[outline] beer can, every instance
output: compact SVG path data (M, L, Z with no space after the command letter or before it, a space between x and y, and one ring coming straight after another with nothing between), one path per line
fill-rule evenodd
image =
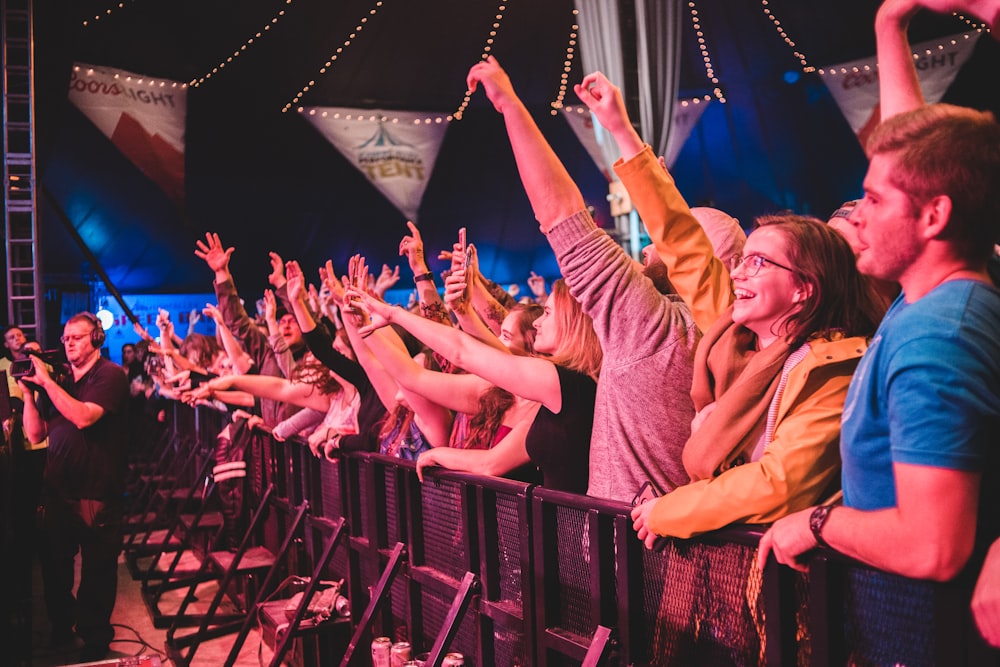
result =
M391 667L402 667L404 663L409 662L412 658L411 644L408 642L399 642L392 645L391 650Z
M403 663L408 662L413 659L412 651L410 649L410 642L397 642L392 645L392 667L403 667Z
M372 642L371 648L372 658L372 663L373 667L391 667L391 654L392 642L390 637L376 637Z
M452 652L445 655L442 661L442 667L465 667L464 658L463 654L456 652Z

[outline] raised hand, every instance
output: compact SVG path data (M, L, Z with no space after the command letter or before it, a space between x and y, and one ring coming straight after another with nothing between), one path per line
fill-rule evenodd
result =
M473 65L467 76L467 86L470 92L475 92L481 82L485 93L498 112L503 113L508 104L520 102L519 101L508 76L495 57L491 55L485 60Z
M347 288L346 295L347 299L351 301L355 308L365 313L370 318L370 323L359 328L358 331L363 337L376 330L390 324L392 313L394 307L389 305L355 286Z
M406 255L411 271L416 275L428 272L424 251L424 244L419 230L412 221L407 221L407 225L411 233L404 236L400 242L399 249L399 256Z
M217 326L224 326L224 321L221 312L216 305L206 303L206 304L202 311L204 315L211 318Z
M466 270L462 269L457 269L449 273L445 280L444 302L453 310L459 313L466 313L468 310L468 285L466 280L467 274Z
M276 322L277 303L275 295L273 291L268 289L263 292L264 308L264 317L267 322Z
M533 271L531 271L527 283L532 292L533 296L537 299L543 299L547 297L547 292L544 277L538 275Z
M197 248L195 252L196 256L204 260L210 269L217 273L228 272L230 258L235 249L234 246L224 249L217 233L206 233L206 241L197 240L196 244Z
M272 251L268 253L271 267L271 272L268 276L268 282L277 290L286 283L285 272L285 264L281 257L278 253Z
M323 267L320 267L319 272L323 287L321 291L321 296L324 290L328 292L332 301L338 306L342 305L344 301L344 288L340 281L337 277L333 267L332 260L328 259Z
M298 262L292 260L287 262L285 266L286 286L287 292L289 299L293 301L300 300L304 300L305 294L305 279Z
M384 297L385 292L399 281L400 277L400 270L398 264L392 269L384 263L381 271L375 282L374 291L379 297Z
M628 115L620 89L609 81L602 72L595 72L586 76L581 83L574 86L574 91L578 97L592 112L603 127L613 134L627 125L630 126Z

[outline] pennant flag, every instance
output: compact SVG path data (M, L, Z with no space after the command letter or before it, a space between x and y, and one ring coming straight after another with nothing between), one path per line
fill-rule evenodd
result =
M158 184L173 201L182 207L184 199L184 146L187 84L163 79L155 79L122 70L75 63L70 81L69 98L145 175Z
M430 117L425 113L398 111L387 112L372 110L332 107L306 107L304 113L307 120L343 154L407 219L416 221L418 209L432 172L448 125L445 115Z
M822 68L820 72L824 81L851 127L862 141L880 121L879 94L879 81L875 56ZM913 45L914 60L920 85L927 103L932 104L940 101L957 74L970 56L981 33L976 30Z
M579 140L609 182L614 180L612 165L619 156L613 139L584 106L567 106L562 109L563 115ZM703 113L712 101L698 100L679 100L675 102L668 151L665 160L668 168L672 168L684 144Z
M672 118L672 126L668 141L667 155L664 156L667 167L672 169L680 152L694 127L698 122L706 109L714 101L697 98L691 100L676 101Z

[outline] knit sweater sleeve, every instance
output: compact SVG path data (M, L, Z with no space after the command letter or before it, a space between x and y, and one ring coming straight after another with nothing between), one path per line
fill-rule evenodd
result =
M614 169L623 182L645 225L654 246L667 268L671 283L690 308L696 323L704 333L729 306L733 299L728 270L716 257L708 237L692 214L670 175L658 162L651 148L648 144L642 152L626 161L620 159L614 165Z
M214 287L220 310L225 324L251 357L258 369L264 369L265 361L274 354L266 335L262 332L248 315L241 302L232 279L221 283L215 283Z
M570 291L593 321L596 334L601 342L606 363L639 359L657 351L663 343L664 321L676 319L673 302L664 298L650 279L643 275L641 269L609 235L598 227L587 212L581 211L553 226L547 235Z

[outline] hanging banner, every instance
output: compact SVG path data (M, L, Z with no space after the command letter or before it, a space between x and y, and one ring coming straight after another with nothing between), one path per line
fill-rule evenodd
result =
M308 121L325 137L409 220L417 221L417 212L434 167L448 125L446 116L429 116L425 113L398 111L387 111L330 107L306 107L303 113Z
M69 98L145 175L158 184L173 201L182 207L184 199L184 148L187 84L163 79L154 79L119 69L76 63L73 68L69 89Z
M585 106L564 106L561 110L564 117L576 136L607 180L610 182L616 179L612 170L613 159L607 155L602 147L602 141L610 142L614 147L614 141L593 117L589 109Z
M821 76L851 127L862 141L880 121L879 92L879 81L875 56L819 69ZM981 33L974 31L964 33L912 45L918 78L926 103L932 104L940 101L957 74L970 56Z
M668 141L667 155L664 156L667 167L672 169L681 150L689 137L691 132L712 100L694 99L692 100L676 101L672 118L672 126Z
M596 120L585 106L567 106L562 109L563 115L579 140L600 170L610 182L614 179L612 168L613 160L611 156L603 147L607 142L614 148L614 140ZM672 168L684 144L703 113L712 101L699 100L679 100L675 102L668 152L665 158L668 168Z

